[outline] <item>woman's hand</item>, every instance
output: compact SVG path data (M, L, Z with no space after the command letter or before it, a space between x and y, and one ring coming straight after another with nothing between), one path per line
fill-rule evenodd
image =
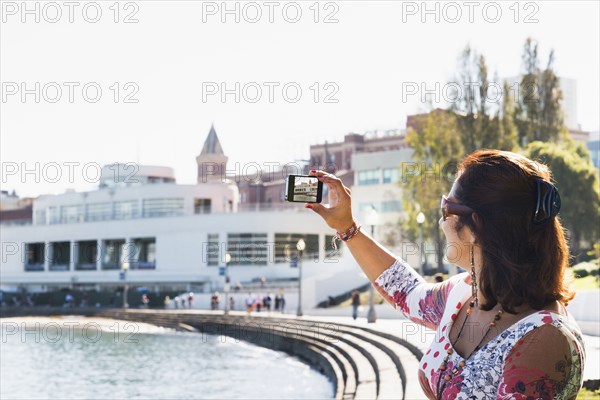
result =
M306 203L304 207L310 208L322 217L329 226L339 232L344 232L350 228L354 222L351 205L351 193L349 188L345 187L340 179L323 171L317 170L311 170L310 175L315 176L322 182L327 185L329 193L329 206L327 207L317 203Z

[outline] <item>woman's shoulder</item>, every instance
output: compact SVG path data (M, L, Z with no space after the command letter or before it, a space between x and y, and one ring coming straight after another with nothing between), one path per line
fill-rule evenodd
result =
M451 293L460 297L466 295L467 293L471 293L471 286L470 279L471 279L469 274L465 272L450 276L444 283L448 284L448 289Z
M518 321L510 328L509 328L504 336L509 340L513 342L519 342L526 337L531 338L535 337L536 339L547 343L566 340L571 345L582 351L584 344L581 332L576 322L570 315L567 310L559 306L558 308L552 307L536 311Z

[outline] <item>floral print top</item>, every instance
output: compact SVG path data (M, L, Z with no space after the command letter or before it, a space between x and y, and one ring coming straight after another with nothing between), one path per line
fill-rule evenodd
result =
M453 349L448 337L453 322L461 308L471 297L470 277L465 273L457 275L442 283L428 284L414 269L398 259L373 282L374 287L395 307L400 309L409 319L436 331L435 338L430 348L422 358L419 367L419 378L422 389L429 399L514 399L518 400L541 399L574 399L582 384L582 372L585 360L585 352L582 337L576 322L570 316L566 317L547 310L538 311L523 318L502 332L466 359L462 357ZM447 355L448 359L445 370L439 370Z

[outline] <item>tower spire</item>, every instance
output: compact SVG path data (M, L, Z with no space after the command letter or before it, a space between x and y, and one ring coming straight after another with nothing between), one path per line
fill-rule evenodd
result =
M226 167L228 158L224 153L213 123L211 123L211 127L205 140L200 154L196 158L198 166L198 174L197 179L198 183L202 183L220 181L224 182L226 177Z
M213 123L211 126L209 133L204 143L201 153L201 155L212 154L217 154L224 155L222 147L219 140Z

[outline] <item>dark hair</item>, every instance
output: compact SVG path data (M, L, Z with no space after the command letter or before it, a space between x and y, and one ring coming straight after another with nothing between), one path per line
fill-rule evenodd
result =
M473 232L482 252L482 268L477 278L479 287L487 302L480 307L485 310L490 310L499 302L507 312L514 312L515 307L526 304L538 311L553 301L559 301L566 305L575 295L570 288L568 265L568 248L563 228L558 218L553 216L542 223L533 222L536 207L538 178L550 183L551 175L547 166L515 153L496 150L480 150L471 154L461 163L455 189L456 198L459 202L472 208L476 212L469 216L459 216L457 230L467 225Z

